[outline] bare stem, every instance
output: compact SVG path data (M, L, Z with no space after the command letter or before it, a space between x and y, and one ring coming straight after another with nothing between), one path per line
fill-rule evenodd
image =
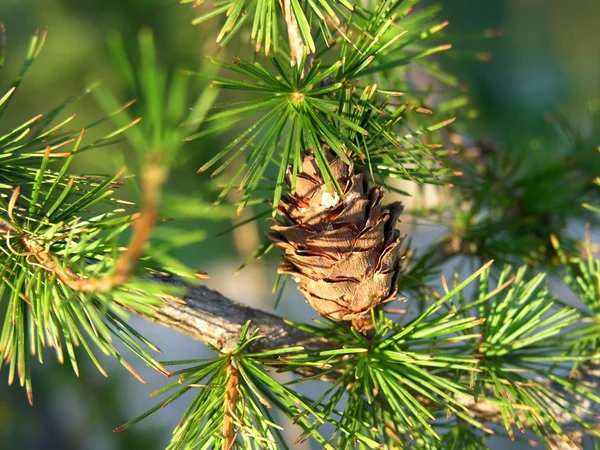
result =
M305 47L295 14L291 5L291 0L280 0L280 4L287 27L289 44L291 53L291 64L299 66L301 63ZM308 49L306 49L306 50L308 54Z
M153 277L154 281L173 286L184 287L187 294L181 297L165 297L163 306L157 307L153 315L145 318L151 321L168 327L218 349L225 354L236 348L242 328L249 320L253 329L258 329L265 338L257 340L253 347L255 351L301 345L308 349L319 349L335 347L332 343L296 328L277 315L240 304L207 287L199 285L191 285L174 276Z

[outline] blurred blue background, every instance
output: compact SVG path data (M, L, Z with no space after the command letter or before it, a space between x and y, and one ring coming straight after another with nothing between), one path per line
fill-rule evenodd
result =
M460 76L467 88L477 114L468 128L478 137L492 137L508 147L555 135L545 116L558 111L585 129L585 115L589 102L600 97L600 1L594 0L567 2L560 0L445 0L442 18L450 20L448 31L459 55L486 52L492 57L486 62L471 58L445 59L445 67ZM153 30L162 66L203 70L205 53L216 54L214 21L195 28L190 23L195 14L189 6L160 0L0 0L0 20L7 25L8 64L0 82L5 87L19 68L33 29L47 27L49 35L46 47L27 76L2 126L8 127L47 110L80 91L91 82L102 78L126 102L108 53L106 39L109 32L120 31L128 48L136 48L138 30L147 26ZM34 366L35 408L29 407L23 390L0 384L0 449L68 450L73 449L163 449L187 402L184 398L129 431L114 435L111 430L153 405L155 401L147 395L165 382L162 377L141 366L147 385L138 384L118 364L105 361L111 375L106 380L91 367L83 368L81 380L76 380L69 367L60 367L49 353L44 367ZM232 272L256 247L262 235L262 224L246 226L225 237L213 237L218 230L230 224L228 220L204 222L196 219L185 226L207 229L209 238L178 255L187 263L211 273L209 285L238 300L271 309L275 299L269 293L277 262L274 258L254 263L234 278ZM194 172L219 143L229 142L231 135L215 140L198 140L187 146L190 162L172 178L178 180L169 187L175 192L209 200L206 188L207 179ZM134 325L164 350L164 359L196 358L204 353L203 346L184 337L141 320L134 320ZM101 174L114 171L118 149L102 148L78 160L76 170ZM280 308L281 314L308 317L312 313L293 289L287 290ZM92 97L79 101L70 111L78 113L78 127L103 115ZM219 54L223 60L248 50L235 41ZM502 36L486 39L486 33L501 29Z

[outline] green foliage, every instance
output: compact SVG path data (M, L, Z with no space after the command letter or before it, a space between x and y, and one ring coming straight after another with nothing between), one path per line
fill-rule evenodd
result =
M599 213L600 213L600 207L596 206L593 205L588 203L584 203L583 206L588 209L594 212ZM594 178L594 183L598 186L600 186L600 178L596 178L595 180Z
M244 448L285 448L272 421L270 407L274 405L304 430L297 440L314 438L325 448L345 449L360 448L447 448L461 444L468 448L484 448L485 436L494 432L485 421L471 414L468 404L476 401L498 411L504 422L507 435L514 440L513 424L523 431L529 426L547 445L555 444L557 437L570 442L556 415L559 410L593 434L598 434L584 418L595 413L564 394L574 388L578 395L595 403L600 401L594 386L564 378L570 366L599 359L597 353L575 346L588 330L568 331L572 326L581 323L583 317L577 309L561 305L548 293L543 273L530 277L525 266L514 272L510 266L505 267L496 281L489 263L461 282L457 278L455 285L418 315L400 324L388 319L383 311L373 313L374 334L368 337L334 322L320 323L316 326L294 324L300 329L333 342L339 349L306 352L302 347L281 349L260 353L248 351L253 341L264 337L255 331L246 339L248 325L236 350L207 361L180 361L167 364L199 364L173 373L178 379L155 393L159 394L184 386L151 410L124 426L129 426L170 403L192 388L202 391L190 405L172 440L171 448L189 448L220 447L224 438L218 429L227 410L228 364L234 364L240 374L238 387L240 395L234 408L238 432L235 445ZM310 399L300 394L303 383L324 378L330 380L330 386L317 398ZM273 365L281 372L303 371L308 374L283 387L266 373ZM336 428L330 437L321 435L321 425L327 422Z
M129 129L125 135L136 153L136 158L129 162L131 167L137 160L142 162L153 152L159 152L162 164L169 168L181 166L187 159L186 153L182 151L185 137L201 125L212 105L219 90L202 89L192 107L187 104L193 88L190 84L191 78L180 70L169 73L158 64L153 35L150 29L142 29L138 35L139 65L134 66L133 59L127 55L122 38L119 34L111 34L108 42L113 60L123 82L127 97L135 99L135 103L128 109L144 118L140 125ZM107 115L119 103L107 88L99 91L96 97ZM132 119L131 115L122 114L113 118L116 126L120 127Z
M571 331L568 335L572 340L573 351L584 355L597 356L600 351L600 258L594 256L592 245L588 235L585 248L585 255L577 257L566 255L557 239L553 237L552 242L561 262L562 267L561 278L587 309L581 312L587 316L583 318L580 325L576 331ZM575 364L571 371L573 373L577 372L580 364Z
M324 149L330 149L344 161L354 160L365 166L373 177L382 181L388 177L407 179L419 183L445 184L441 179L453 171L438 162L449 153L427 142L426 136L454 120L424 120L432 111L420 106L417 97L410 95L418 105L399 101L406 93L370 82L370 73L381 73L383 78L388 70L412 64L419 65L426 57L448 49L448 45L428 46L426 41L445 27L444 23L430 24L439 10L435 8L411 15L408 7L397 2L381 2L377 15L369 13L351 20L352 30L359 36L351 41L344 34L316 53L323 60L304 57L299 65L289 67L284 57L270 56L271 71L260 63L252 63L236 57L233 64L213 60L217 65L240 78L217 78L211 86L248 93L249 99L218 105L227 110L210 115L206 123L216 123L190 136L188 140L198 139L228 129L241 121L252 120L252 125L199 169L204 171L220 163L213 176L220 174L246 153L246 160L235 168L235 175L229 179L217 202L232 188L245 192L239 209L246 205L254 191L265 190L273 193L273 207L274 211L282 195L286 171L290 166L293 188L303 152L313 149L327 183L334 183L325 164ZM440 111L447 115L453 109L442 107ZM394 32L399 28L406 28L406 32ZM336 61L327 64L333 54ZM274 165L273 178L269 176Z
M116 127L121 128L136 115L145 118L137 126L127 129L124 136L134 153L125 148L124 157L127 169L141 177L148 164L158 165L168 174L173 170L187 166L190 150L185 148L185 137L196 130L204 121L219 91L201 85L199 89L191 83L193 78L179 70L168 71L159 64L152 31L143 28L138 35L138 55L128 55L121 36L114 33L110 35L108 42L112 58L123 82L126 98L136 99L121 115L110 116ZM166 224L153 232L153 245L147 246L146 253L158 261L168 262L170 272L192 279L195 272L171 256L177 249L191 246L207 238L205 230L180 230ZM196 218L222 220L231 217L231 207L216 208L203 199L178 196L166 190L160 192L162 200L161 214L170 220ZM105 88L96 90L96 99L107 115L120 102L110 90ZM139 58L139 67L133 64ZM140 189L134 185L132 189Z
M137 378L143 381L114 344L115 340L149 365L165 374L169 372L149 354L148 350L161 351L127 324L129 312L150 317L164 295L181 293L181 289L166 286L146 278L131 278L129 263L125 264L128 251L122 248L122 236L134 226L140 214L128 212L133 203L112 197L126 179L122 170L111 176L71 174L69 169L76 156L84 150L112 143L140 120L133 118L117 103L105 96L108 114L79 132L64 131L75 115L54 124L61 113L77 96L44 115L39 115L2 136L0 166L3 182L0 186L3 199L0 203L0 222L2 266L0 291L4 314L0 343L0 357L8 366L9 385L17 377L32 401L29 353L43 363L43 347L53 347L60 362L69 361L75 373L79 373L76 347L82 347L102 374L108 375L94 353L93 345L103 353L114 357ZM195 274L168 255L170 248L163 245L146 251L146 256L137 266L138 273L152 274L158 271L191 277ZM147 147L137 155L140 169L151 157L165 160L167 156L174 157L186 130L176 137L167 131L164 141L156 142L161 153L149 154ZM40 52L45 38L36 34L32 40L23 69L2 101L5 109L27 69ZM111 119L118 123L118 129L90 143L83 144L87 131ZM164 118L160 116L147 122L156 129ZM159 130L155 139L163 138ZM157 144L178 142L170 146ZM146 203L157 200L146 198Z
M160 304L161 289L141 280L132 280L113 289L89 291L79 286L111 275L118 260L120 235L131 226L133 217L108 198L115 192L109 188L118 182L118 176L102 178L94 177L67 177L67 169L82 140L83 132L72 149L72 153L56 175L45 170L49 157L47 153L33 182L34 186L29 198L15 190L9 201L0 207L5 218L1 223L4 244L0 247L3 263L1 293L8 299L0 343L1 357L9 363L9 384L18 373L21 385L26 385L31 402L31 381L29 377L29 351L42 362L44 346L54 347L61 362L67 357L77 374L78 366L74 348L81 345L102 373L106 374L91 349L89 342L93 342L103 353L113 355L129 370L139 377L111 342L113 335L149 364L166 373L143 348L157 349L123 322L128 316L124 309L147 315L151 314L151 305ZM89 214L88 209L103 201L112 203L113 208L103 213Z
M445 121L402 135L394 131L402 120L408 108L405 104L397 108L387 105L390 93L386 92L380 100L376 87L368 86L362 90L341 81L332 81L323 86L323 81L337 73L343 65L341 61L321 70L318 61L306 76L301 77L301 70L291 67L291 72L285 71L281 62L273 57L271 61L279 76L270 73L260 66L238 59L232 64L217 62L223 67L244 77L244 81L218 79L212 84L224 89L243 90L264 97L233 104L231 109L211 116L208 120L220 122L188 138L192 140L220 131L260 112L264 116L199 169L203 172L221 160L221 164L213 173L213 177L222 172L244 152L251 152L222 192L218 201L233 187L246 192L240 207L245 206L254 190L258 189L269 166L273 161L278 170L274 191L273 208L277 206L282 194L287 166L291 167L291 187L295 186L295 177L301 169L301 154L308 149L314 149L317 161L326 181L338 189L326 163L325 149L330 149L343 160L349 162L351 157L363 161L371 173L375 172L380 176L395 176L421 182L439 183L438 178L450 171L438 166L435 158L447 154L443 151L431 154L428 146L422 142L420 136L441 127L451 121ZM283 138L285 142L278 155L279 142ZM236 183L244 173L242 182Z
M599 213L600 213L600 205L595 206L595 205L587 203L583 203L583 206L588 209L594 212ZM596 177L593 181L594 184L600 187L600 177ZM600 147L599 145L598 150L600 153Z
M597 220L581 207L582 199L593 198L594 194L590 189L590 180L581 174L581 168L586 164L584 160L572 165L565 164L571 156L567 153L546 155L535 150L515 149L499 150L483 146L476 149L476 155L450 157L463 176L452 179L456 187L444 195L443 205L434 209L418 211L417 215L431 219L447 227L450 232L446 238L452 242L452 256L463 254L474 256L481 262L491 258L506 263L518 263L523 260L535 265L555 266L558 261L549 238L553 235L563 236L563 246L573 253L578 245L578 239L565 232L574 221Z
M564 370L557 365L588 361L596 356L579 352L572 352L572 345L564 334L571 326L580 324L582 320L581 314L575 308L564 306L550 296L544 283L544 273L527 279L527 268L523 267L511 276L511 269L508 265L501 273L495 291L490 287L489 276L482 280L480 291L485 296L493 295L491 302L477 305L480 317L489 317L480 327L481 339L478 350L481 355L479 367L483 370L474 385L475 392L492 393L496 399L506 399L499 407L508 435L513 437L512 424L524 431L523 418L543 442L553 442L556 436L565 435L556 417L556 410L562 410L564 414L572 414L573 420L579 421L581 412L576 412L577 403L563 399L560 386L551 383L564 376ZM592 388L581 387L579 393L596 401L598 397ZM472 305L466 304L461 309L468 309ZM583 427L588 427L585 421L581 420Z
M185 413L180 424L174 431L170 449L213 448L221 448L226 441L228 448L253 449L263 448L270 449L288 448L281 434L282 428L276 424L272 411L273 405L289 417L294 418L306 429L310 425L306 419L296 417L307 405L301 395L282 385L268 375L264 366L276 352L251 353L250 349L254 341L266 338L258 334L258 330L250 331L250 321L241 332L237 347L231 352L206 360L173 361L165 362L164 365L191 365L171 374L179 379L153 393L153 397L178 388L176 392L142 415L115 430L122 431L172 402L190 390L199 390L198 394ZM224 432L222 425L226 417L235 423L237 429L231 436ZM319 434L311 430L311 435L323 444L323 439ZM300 347L284 349L286 353L304 350Z
M208 20L222 15L226 18L216 41L225 46L235 33L239 31L246 20L253 15L254 19L252 27L251 40L257 54L263 47L265 55L278 51L280 44L279 29L284 30L281 26L284 12L280 10L280 3L269 0L230 0L220 3L212 10L199 16L191 22L195 25L202 24ZM331 39L331 31L329 27L339 27L341 22L339 16L346 18L351 11L355 11L356 7L346 0L317 0L304 3L297 0L289 0L289 7L299 25L302 41L311 52L315 52L316 46L311 29L311 24L319 23L319 28L325 40ZM193 7L199 6L203 1L191 0L181 0L181 3L193 3Z
M134 311L148 313L149 306L158 302L158 297L150 293L157 289L137 279L113 292L97 292L93 295L72 288L74 280L90 277L95 278L112 271L119 248L119 234L131 226L132 219L111 196L119 182L120 175L110 177L69 175L67 171L76 153L110 142L133 123L125 124L122 128L88 144L83 144L84 132L66 132L62 129L75 117L73 115L55 125L56 118L75 98L69 100L45 115L39 115L8 132L1 138L0 172L2 177L3 200L0 204L0 220L2 267L1 299L6 302L0 344L0 356L8 365L9 385L17 376L21 385L26 387L30 403L32 399L29 353L43 361L43 346L55 348L59 362L68 359L78 374L77 358L74 348L81 345L102 373L106 374L89 345L92 341L103 353L113 355L129 370L136 374L111 342L113 337L119 339L137 355L158 369L166 372L147 352L144 347L156 348L132 330L124 321L126 308ZM27 70L41 51L46 36L37 34L32 39L23 68L3 99L2 106L4 112ZM103 203L110 208L104 213L88 213L89 208L98 206ZM149 290L147 301L138 295L139 289ZM104 122L106 118L89 125L90 129Z
M7 364L9 384L18 378L31 398L30 354L43 361L43 347L54 348L61 363L67 358L77 374L80 346L104 375L94 349L114 357L139 378L112 341L116 340L149 366L176 379L153 394L168 396L153 408L119 428L123 430L190 392L197 393L173 434L170 449L215 448L288 448L278 419L285 417L298 426L298 441L312 440L325 449L380 448L483 448L492 432L515 440L514 428L533 431L544 445L573 444L563 424L567 420L592 437L600 437L595 421L600 400L598 383L585 377L599 363L600 264L589 236L584 245L567 231L575 221L597 224L597 196L599 107L591 105L592 131L585 136L563 119L556 118L567 139L546 152L538 141L505 151L479 143L473 153L464 142L470 139L449 127L456 112L468 103L457 78L444 71L437 58L451 46L442 40L447 23L437 18L441 6L398 0L369 1L358 7L344 1L290 1L288 17L276 1L230 0L216 4L194 22L225 16L217 41L225 45L253 14L250 36L256 53L263 47L267 56L235 57L232 64L212 59L213 69L202 67L200 76L212 78L212 89L195 89L191 71L166 71L159 63L150 29L139 32L137 57L129 55L120 35L111 35L109 46L129 101L125 106L107 89L93 87L106 116L79 131L66 131L74 117L59 118L78 96L5 132L0 136L0 296L3 318L0 334L0 359ZM185 293L162 282L164 274L192 279L199 274L174 258L170 252L205 238L205 230L174 233L163 225L164 219L227 218L246 206L271 204L237 226L274 213L283 195L295 186L303 155L312 151L331 191L339 189L326 161L329 152L369 173L374 183L406 196L392 179L436 188L442 200L433 208L412 210L413 219L425 217L445 226L448 234L430 246L407 248L398 287L414 310L392 321L393 309L372 311L372 331L364 335L343 323L292 324L326 345L321 351L297 346L258 352L254 345L267 338L247 323L234 350L203 360L157 362L147 350L159 350L126 323L130 312L150 319L166 296ZM224 185L216 203L234 189L243 193L237 204L213 210L201 200L163 193L170 172L187 166L195 141L240 128L233 140L216 149L199 171L211 169ZM83 150L124 141L134 150L122 153L127 170L105 176L72 174L72 162ZM33 36L22 71L0 99L0 120L44 42L46 34ZM464 277L455 272L452 288L440 274L451 257L464 257L483 266ZM306 48L295 65L280 45L284 26L300 35ZM549 291L546 280L550 267L581 303L572 306ZM126 183L140 193L141 212L130 213L131 202L118 199L114 191ZM90 129L112 121L117 130L86 144ZM308 397L304 386L319 380L321 391ZM218 93L242 96L212 106ZM262 257L274 247L265 242L252 257ZM426 78L425 85L409 80L415 72ZM492 423L477 408L487 409L496 420ZM286 384L273 371L287 373ZM444 148L443 143L457 145L460 151ZM164 366L183 366L171 374ZM124 248L122 235L132 235ZM284 278L275 283L281 294ZM214 77L217 67L227 75Z
M71 154L67 147L76 141L80 133L76 131L67 132L63 129L76 117L72 115L61 121L57 121L58 116L71 104L89 92L97 86L93 85L78 96L73 97L60 105L44 114L39 114L10 130L3 130L0 139L0 191L5 198L8 191L20 186L24 194L34 189L35 181L38 177L39 168L41 163L46 165L50 162L65 158ZM46 38L46 33L36 32L32 38L21 70L0 100L0 119L4 116L22 81L28 69L39 55L44 45ZM110 144L127 128L133 125L134 121L124 123L122 128L92 142L79 146L79 151ZM4 68L6 48L4 44L0 49L0 72ZM86 130L91 130L108 120L108 116L86 126ZM117 104L114 109L109 112L109 116L120 113L122 108ZM0 28L0 41L4 43L5 39L5 32L3 24Z
M451 179L456 188L445 192L443 206L433 210L418 211L418 214L437 221L454 231L457 251L475 256L481 261L491 259L516 264L522 261L537 265L554 266L558 262L550 239L550 235L561 236L562 245L570 253L576 251L580 239L567 232L569 226L576 222L589 221L596 225L599 219L581 207L582 203L590 209L599 194L594 183L596 174L600 172L600 161L597 144L600 133L598 106L592 106L589 110L591 121L590 131L584 134L568 121L558 116L553 120L564 139L557 133L549 140L534 139L522 146L502 149L490 142L465 143L465 137L453 132L448 136L462 150L457 154L450 154L444 163L452 165L462 175Z

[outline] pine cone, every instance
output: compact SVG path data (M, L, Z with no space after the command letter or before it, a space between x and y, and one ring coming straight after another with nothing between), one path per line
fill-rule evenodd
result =
M357 172L337 158L331 158L329 165L343 192L342 198L327 188L313 156L309 155L302 162L303 173L297 176L295 192L283 198L277 208L282 221L274 224L268 236L275 245L286 251L279 272L291 275L299 284L305 298L321 315L336 321L351 320L356 328L363 328L362 323L368 323L368 314L373 307L394 299L397 291L396 283L399 272L399 250L403 237L394 227L403 208L400 202L382 208L383 191L378 186L368 190L368 182L365 174Z

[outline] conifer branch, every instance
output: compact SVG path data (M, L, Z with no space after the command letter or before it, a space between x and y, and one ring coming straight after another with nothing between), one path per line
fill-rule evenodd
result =
M149 164L142 172L143 210L138 216L133 226L133 234L125 252L120 255L114 270L110 275L99 278L86 278L78 274L69 267L63 267L56 256L49 252L30 234L23 232L20 241L26 252L26 256L34 258L33 264L38 265L55 276L71 289L85 293L108 292L128 281L134 274L146 243L150 237L158 219L158 198L160 194L160 190L166 179L166 170L160 165ZM19 233L13 226L3 220L0 226L0 232L4 234L8 246L10 247L10 236ZM13 219L13 210L18 200L21 188L17 187L13 192L9 203L8 216Z
M160 276L156 279L162 283L178 287L185 286L188 293L180 298L172 296L165 299L164 305L156 308L155 314L144 318L184 334L226 353L235 350L245 325L250 321L251 329L257 329L264 338L255 340L251 347L251 351L264 351L296 346L304 346L306 350L325 350L339 347L335 343L296 328L277 315L241 304L224 296L218 292L204 286L189 284L173 276ZM577 405L576 411L569 411L557 404L552 404L550 413L570 436L555 436L555 449L574 448L568 444L569 439L580 445L587 433L579 421L574 420L572 416L577 415L595 429L600 429L600 406L581 395L573 393L558 383L544 379L533 379L532 382L549 388L563 399ZM502 413L497 402L465 396L458 396L456 400L466 407L470 416L481 423L497 424L501 428L503 423ZM600 367L593 363L582 369L577 382L588 385L592 392L600 391ZM310 367L300 367L300 372L305 375L315 370ZM335 374L328 373L327 378L335 377ZM422 398L423 404L428 404L428 399ZM493 427L486 431L493 433Z
M494 431L514 439L513 429L530 429L550 448L576 447L589 435L600 436L600 390L598 310L600 264L592 258L567 259L574 245L558 246L569 217L580 217L584 186L539 209L533 198L551 198L573 178L552 161L524 181L519 172L524 160L465 162L443 160L456 153L435 143L462 103L462 96L437 105L442 116L429 121L428 93L411 85L408 66L413 64L444 84L459 84L425 58L449 49L450 44L424 41L445 28L448 22L437 23L435 8L423 7L407 18L413 6L397 2L355 7L345 0L304 1L278 0L289 40L290 62L276 56L278 5L264 1L228 0L193 22L199 23L217 15L226 15L217 41L224 46L254 10L255 16L251 39L257 53L263 44L271 66L236 58L233 64L214 61L235 76L215 79L213 86L250 93L254 99L230 104L204 121L215 94L202 94L189 114L186 75L165 76L157 61L151 31L140 32L140 70L136 75L118 38L112 47L129 90L140 102L144 123L127 135L141 166L142 212L126 216L121 208L94 217L89 207L111 195L118 176L96 177L97 185L86 185L87 178L66 175L74 152L109 141L141 120L114 113L116 101L106 95L101 102L120 129L82 148L83 134L61 132L72 117L52 127L50 122L71 100L43 118L39 115L1 137L0 189L7 189L0 210L0 241L5 257L0 295L9 301L0 335L0 359L9 365L9 385L17 377L32 401L29 357L42 358L42 347L54 347L62 363L66 355L78 375L75 347L83 347L102 374L106 374L87 343L88 338L141 379L111 343L112 335L152 368L177 379L154 394L178 391L117 431L131 426L194 388L200 391L175 431L170 448L254 448L288 448L269 411L272 405L304 430L297 442L311 438L328 450L339 448L412 446L438 448L462 433L471 447L454 443L452 447L479 448ZM254 192L273 191L273 210L302 212L284 225L274 225L290 267L303 259L307 272L281 271L306 276L305 297L328 322L313 326L293 323L273 314L234 302L215 291L192 283L193 272L167 254L173 247L190 243L170 234L166 245L150 246L151 235L158 222L161 191L169 170L181 164L182 143L231 128L258 113L255 123L207 161L201 171L221 163L212 174L217 176L245 151L246 161L226 184L218 202L233 188L245 192L238 209L248 205ZM545 273L527 277L527 266L490 275L491 260L462 281L457 273L452 287L443 279L443 292L417 296L422 311L402 323L394 323L378 305L394 299L398 285L408 294L412 287L400 280L395 208L382 209L380 188L370 190L352 170L353 161L368 170L373 181L397 178L443 186L448 175L459 176L456 198L441 215L455 209L461 213L443 218L452 230L413 264L407 257L414 285L423 292L433 271L455 256L472 255L480 260L516 256L528 263L533 249L549 256L548 236L567 275L564 281L594 313L589 315L554 298L544 282ZM157 362L145 351L159 349L131 328L124 310L183 333L217 351L213 359ZM272 369L304 375L291 383L312 379L328 382L327 392L314 400L269 376ZM33 38L23 71L0 101L0 116L44 41L45 34ZM323 228L296 217L310 217L311 194L316 199L315 210L327 210ZM344 315L332 315L348 298L347 291L368 303L350 302ZM133 233L126 249L121 248L119 235L132 226ZM367 336L360 334L356 315L373 325ZM462 291L475 280L480 280L476 299ZM58 157L68 160L57 173L46 167ZM320 436L321 424L334 425L331 437ZM148 149L161 149L161 162L148 158ZM73 152L51 153L74 141ZM3 29L0 24L0 68L3 62ZM163 366L194 365L171 373ZM313 160L305 169L302 162L307 152ZM320 267L325 276L312 278L315 267ZM497 203L487 198L499 186ZM303 201L287 202L286 191ZM468 215L455 205L470 204ZM40 128L27 138L33 123ZM487 239L502 234L513 239ZM335 261L335 269L320 262ZM316 195L310 184L324 190ZM550 176L554 183L539 183Z
M600 405L596 404L583 396L566 390L563 386L558 383L546 380L535 380L531 382L544 385L568 401L572 401L577 407L570 412L561 405L549 403L547 413L553 417L560 424L562 429L569 436L554 436L555 444L551 448L565 450L574 448L568 441L572 441L581 446L587 433L582 427L580 421L574 420L574 416L578 417L582 422L586 422L591 425L593 429L600 430ZM502 423L501 411L497 402L475 400L466 396L457 398L469 411L469 415L477 420L484 422ZM577 382L590 386L593 391L598 392L600 388L600 365L591 363L587 366L577 378ZM521 417L522 423L529 425L526 418Z
M166 298L164 306L158 307L155 314L147 319L190 336L195 339L225 352L234 350L245 325L250 320L252 328L258 329L263 338L255 341L252 347L252 351L262 351L302 345L308 350L321 350L335 348L336 344L295 328L279 316L240 304L206 287L189 285L174 277L159 277L160 282L177 286L185 285L188 290L187 294L181 298L173 297ZM552 405L553 409L552 414L565 430L574 433L569 437L579 443L585 434L579 422L573 420L573 412L590 423L599 425L600 411L594 410L599 407L583 397L579 398L559 384L546 380L533 380L533 382L546 385L563 398L572 400L580 409L570 413L557 405ZM502 415L497 403L464 396L457 400L467 407L472 417L483 422L502 424ZM591 365L583 371L578 382L585 383L593 390L600 388L598 367Z

